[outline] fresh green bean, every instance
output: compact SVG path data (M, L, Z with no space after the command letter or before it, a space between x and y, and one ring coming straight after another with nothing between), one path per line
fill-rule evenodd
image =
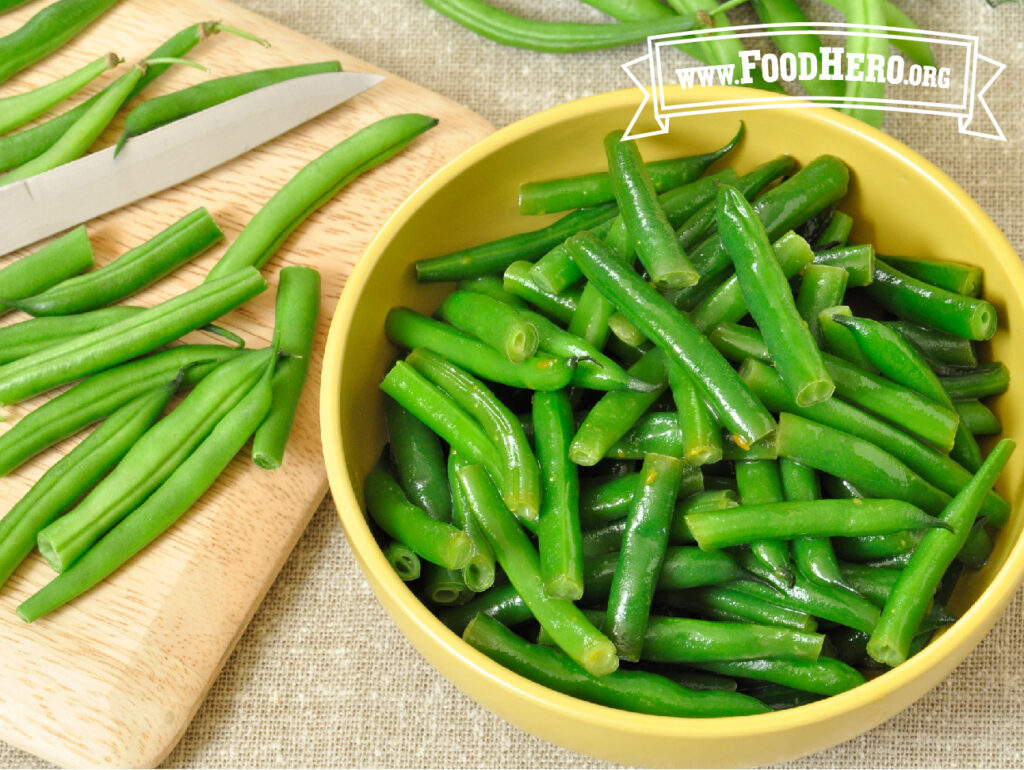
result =
M0 83L44 57L57 50L100 16L116 4L118 0L59 0L42 9L23 25L0 39Z
M38 533L66 511L121 458L158 417L174 392L176 383L171 382L142 395L122 406L85 439L48 470L0 521L0 587L35 546Z
M309 75L341 71L341 64L336 61L321 62L260 70L208 80L188 88L145 101L129 113L115 149L115 157L129 139L160 127L174 121L258 89L277 83Z
M248 266L260 268L270 259L285 240L310 214L332 198L343 187L362 174L374 168L399 152L420 135L437 124L437 119L417 114L406 114L383 118L361 129L310 162L273 195L253 217L209 272L205 280L211 281Z
M212 485L262 421L270 407L272 396L271 381L274 363L272 359L263 376L243 399L221 419L199 445L149 497L88 551L70 568L17 608L19 616L27 622L31 622L74 598L103 580L167 529Z
M762 24L807 24L807 18L794 0L753 0L752 6ZM783 31L770 37L782 54L788 53L793 56L805 56L808 52L817 59L817 72L822 72L821 39L811 32L791 33ZM801 79L800 84L810 96L834 98L843 95L843 88L841 82L815 78L811 79Z
M18 300L46 290L60 282L87 270L93 266L93 250L84 226L80 226L32 253L0 269L0 315L11 308L3 300Z
M924 536L886 601L881 617L867 644L868 654L877 661L893 666L903 662L909 653L910 643L938 586L943 575L966 540L986 492L993 486L1015 447L1015 442L1004 438L993 450L970 482L960 491L943 512L941 518L950 527L950 531L929 532Z
M574 259L589 280L634 324L650 339L670 356L684 365L724 426L743 443L750 444L770 433L774 428L774 421L760 403L755 400L738 378L735 372L699 331L637 274L617 261L599 240L582 236L573 236L569 243Z
M31 121L71 95L83 88L103 73L117 66L122 60L115 53L108 53L63 78L27 92L0 99L0 134L7 133Z
M732 692L711 690L703 691L690 690L664 677L643 671L618 670L602 676L596 676L575 665L567 656L552 648L528 643L488 616L480 614L468 624L463 635L465 641L507 668L555 690L606 706L655 715L685 717L712 717L762 713L768 709L755 699Z
M996 362L982 365L975 368L953 375L939 377L940 381L945 391L951 399L958 400L973 398L982 398L1002 394L1008 389L1010 378L1009 371L1003 363Z
M55 571L63 572L170 476L200 444L218 422L249 393L276 356L275 349L268 349L247 357L236 357L225 362L203 379L171 414L157 423L140 438L112 471L71 511L41 531L38 538L40 552Z
M668 544L669 530L685 463L676 458L652 454L646 456L641 471L641 482L636 491L620 550L619 561L610 587L605 624L608 635L615 645L620 659L634 661L640 659L656 584L650 577L660 573Z
M918 280L955 293L976 297L980 295L983 273L980 267L959 262L914 257L884 256L885 262L894 268Z
M114 306L74 315L43 318L35 318L9 325L0 329L0 363L6 363L47 348L65 340L138 314L144 308L132 306Z
M184 263L210 248L225 236L205 208L201 207L186 215L144 243L130 250L101 268L66 280L42 292L9 304L34 316L57 316L85 312L110 305L135 293L163 277Z
M152 307L128 319L80 336L19 360L0 366L0 403L15 403L48 389L120 363L157 348L212 321L264 290L268 284L255 269L245 268L216 281L203 284Z
M974 435L996 435L1002 432L1002 426L998 418L988 407L976 399L954 402L954 406L961 418L961 424Z
M425 348L448 358L454 363L475 375L494 382L534 390L558 390L568 385L572 377L572 365L568 360L542 356L531 357L518 364L512 363L501 353L446 324L426 317L406 308L393 308L388 314L385 324L386 334L391 341L407 349Z
M456 475L470 508L484 531L502 568L512 584L543 628L549 632L560 648L590 674L597 676L610 674L619 666L613 643L592 625L571 601L549 597L544 590L537 552L502 501L482 466L472 465L457 470Z
M812 336L819 345L823 342L823 338L818 317L822 310L839 305L843 300L849 275L843 268L820 264L812 264L804 271L796 301L796 306L800 316L807 325Z
M252 457L255 464L262 468L273 469L280 467L309 369L320 308L320 274L314 269L302 266L287 266L280 270L275 313L275 333L282 356L276 366L273 385L274 397L270 412L253 436Z

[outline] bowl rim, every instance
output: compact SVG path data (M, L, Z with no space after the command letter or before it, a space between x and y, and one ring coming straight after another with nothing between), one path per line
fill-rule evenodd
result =
M379 586L423 633L492 683L521 697L598 727L680 738L726 738L764 734L803 727L879 702L945 662L952 661L951 670L972 650L1006 607L1024 577L1024 535L1012 545L1005 562L962 616L911 659L848 691L793 708L758 715L709 718L690 718L648 715L603 706L555 691L507 669L470 646L442 623L392 570L374 541L341 451L340 404L335 394L342 381L341 355L348 342L355 310L379 256L423 200L479 160L536 131L585 112L600 111L639 102L635 87L593 95L551 107L505 126L472 145L431 175L386 221L365 250L347 281L331 322L322 371L320 401L322 443L331 489L343 528L363 571L372 573ZM986 232L985 242L1007 271L1015 294L1024 298L1024 267L1009 241L983 209L944 172L900 141L849 116L805 103L799 104L802 119L855 133L929 178ZM749 96L750 89L715 85L699 92L723 101ZM976 639L966 650L961 647L964 639Z

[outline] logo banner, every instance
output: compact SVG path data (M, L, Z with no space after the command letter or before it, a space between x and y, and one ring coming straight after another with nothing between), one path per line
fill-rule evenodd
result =
M711 28L649 37L648 54L621 66L645 96L626 134L626 139L668 133L670 119L689 115L756 109L774 109L809 105L920 113L956 118L960 134L1007 141L983 97L1006 66L980 53L978 37L963 34L824 22L804 22ZM681 102L672 100L669 85L688 90L714 85L757 85L774 87L815 81L817 95L759 95L752 91L750 98ZM688 51L697 51L700 45L725 39L738 40L742 46L735 64L695 66ZM863 38L883 38L898 48L927 44L941 65L910 62L898 51L884 55L863 52ZM758 38L814 34L821 43L818 52L782 53L764 52L756 47ZM650 107L659 129L645 133L633 132L639 118ZM874 84L874 87L847 88L849 83Z

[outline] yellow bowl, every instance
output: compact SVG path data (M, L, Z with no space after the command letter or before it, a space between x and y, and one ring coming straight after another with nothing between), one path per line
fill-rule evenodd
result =
M956 624L908 662L849 692L791 710L762 715L703 720L648 716L609 709L554 692L493 663L443 626L392 571L372 537L362 510L362 481L379 456L385 440L379 382L397 354L382 332L386 312L399 304L430 313L452 286L416 284L411 263L548 222L517 214L517 186L520 182L601 170L604 134L627 126L639 101L633 89L595 96L550 109L502 129L459 156L427 181L382 228L352 275L334 317L327 345L321 392L322 437L330 484L345 532L375 595L415 647L444 675L483 706L543 739L608 761L647 766L745 766L772 763L815 752L856 736L901 711L941 681L977 644L1005 608L1024 575L1021 507L1024 450L1016 452L1005 471L999 488L1015 506L987 567L961 582L954 605L965 612ZM1024 359L1011 351L1009 334L1024 327L1024 271L1015 252L991 220L951 179L909 148L851 118L819 107L677 117L669 135L640 141L645 159L658 159L716 148L734 132L739 117L747 124L746 137L726 161L742 172L780 153L792 153L802 164L825 152L841 157L852 169L851 191L841 207L855 218L854 240L873 242L881 252L961 259L985 268L985 295L1000 312L1000 331L990 345L991 357L1009 365L1013 385L995 404L1007 435L1022 439ZM716 96L735 99L740 89L720 89Z

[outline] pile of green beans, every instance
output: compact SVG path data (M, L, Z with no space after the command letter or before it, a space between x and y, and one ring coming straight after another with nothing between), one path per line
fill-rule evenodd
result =
M366 481L365 503L382 548L399 576L463 640L514 671L578 698L642 713L714 717L796 706L858 686L867 669L897 665L926 645L932 631L956 621L944 605L960 570L983 566L1011 507L992 487L1014 446L1001 440L987 458L977 438L1000 433L998 418L982 401L1008 388L1007 368L979 361L975 344L995 333L996 309L980 297L980 271L962 263L907 257L877 260L872 245L852 243L857 223L839 209L850 175L840 159L824 155L794 173L793 159L775 160L744 176L731 168L698 178L679 169L700 167L708 153L645 164L636 145L615 132L605 139L606 170L521 187L520 209L546 213L576 203L554 226L416 262L420 281L458 281L433 318L402 307L389 311L384 331L401 355L383 379L390 449ZM715 698L692 688L711 673ZM783 13L785 4L762 2L761 12ZM601 0L600 7L623 12L623 4Z

